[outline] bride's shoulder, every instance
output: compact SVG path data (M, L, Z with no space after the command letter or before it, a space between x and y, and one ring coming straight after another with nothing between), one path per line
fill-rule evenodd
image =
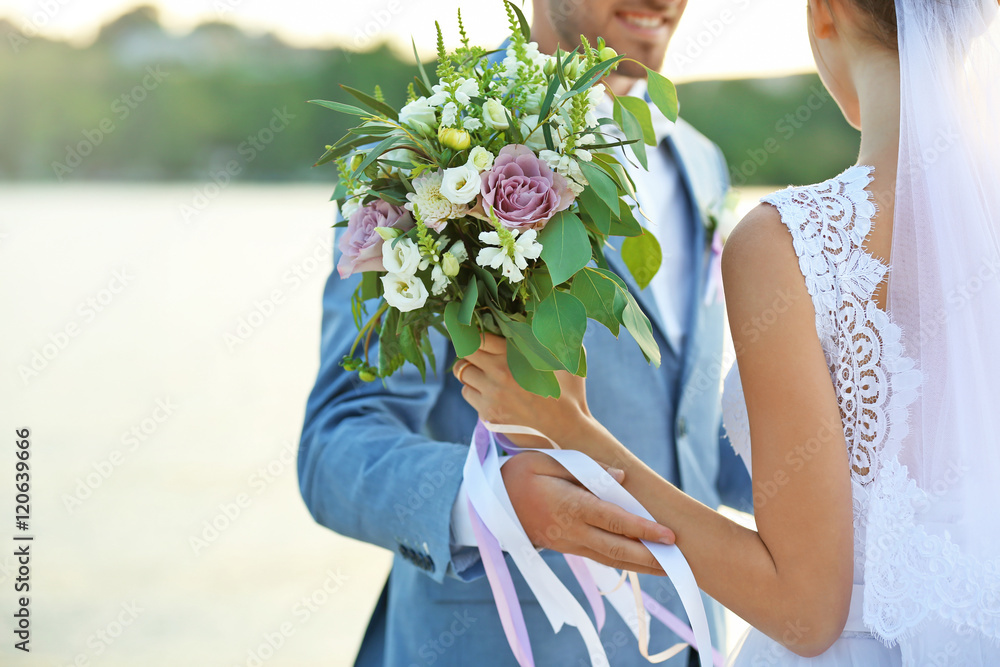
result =
M722 260L723 280L727 301L733 298L744 302L748 299L755 299L762 294L762 289L768 294L773 294L773 290L780 290L801 285L802 279L792 237L778 209L770 203L761 203L749 212L733 230L724 247Z

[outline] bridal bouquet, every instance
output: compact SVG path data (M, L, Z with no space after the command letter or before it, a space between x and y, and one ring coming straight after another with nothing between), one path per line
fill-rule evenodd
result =
M607 93L601 81L623 58L599 40L595 47L584 38L574 51L540 54L519 8L505 1L512 36L504 54L471 45L458 15L462 47L447 53L438 25L437 84L418 60L419 74L409 86L407 104L398 110L386 103L378 86L372 95L341 86L364 106L317 100L312 103L359 118L359 125L328 149L316 164L335 162L339 177L334 196L343 215L339 275L363 275L352 306L359 333L343 365L369 381L390 376L408 360L425 375L427 362L435 366L428 333L432 327L451 338L459 358L477 350L483 330L505 336L512 375L524 388L542 396L559 396L555 370L586 375L583 339L590 318L618 333L625 326L651 362L660 363L649 321L619 277L608 269L604 254L609 236L625 236L621 256L641 287L649 283L662 262L659 244L640 224L632 210L633 184L613 150L626 145L637 162L646 165L645 144L655 145L648 103L636 98L614 97L613 118L598 117L597 106ZM671 82L649 70L649 97L668 118L676 119L678 102ZM373 333L380 340L378 359L368 359Z

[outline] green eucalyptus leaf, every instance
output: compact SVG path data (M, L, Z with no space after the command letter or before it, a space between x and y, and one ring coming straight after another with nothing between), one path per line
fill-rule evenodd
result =
M526 357L512 341L508 340L507 351L507 362L512 375L517 383L525 390L542 397L549 397L558 398L560 394L560 385L553 371L539 370L533 367Z
M661 361L660 352L653 336L651 324L632 295L628 293L628 302L622 314L622 322L631 335L635 339L647 360L658 368Z
M396 145L405 141L405 137L394 135L383 140L367 153L364 159L354 171L351 176L351 180L356 180L364 171L370 165L384 153L391 149Z
M570 293L584 304L588 317L604 325L617 337L619 333L622 314L628 302L627 298L622 294L618 284L606 275L607 272L592 268L586 268L574 278Z
M389 105L377 99L358 90L345 85L341 84L341 88L374 110L394 120L398 120L398 112Z
M482 280L484 285L491 296L493 297L494 301L499 301L499 288L495 278L487 269L477 264L472 267L477 276Z
M422 87L424 95L429 96L431 95L430 90L432 87L431 83L424 66L419 56L415 43L415 39L411 37L411 41L413 52L418 68L421 77L417 80Z
M627 205L623 205L620 212L621 214L618 220L612 220L610 227L610 235L615 236L633 237L642 235L644 231L642 227L635 217L631 208Z
M471 326L472 320L478 300L478 283L475 277L472 277L461 302L460 310L458 315L460 323L467 326Z
M368 118L373 116L372 112L360 108L355 106L334 101L320 100L309 100L308 103L316 105L339 112Z
M642 99L626 96L616 98L616 100L622 107L630 112L637 120L642 131L642 136L645 143L650 146L656 146L657 144L655 133L653 129L651 112L647 103Z
M641 289L646 288L660 268L662 261L662 251L659 243L651 232L646 230L642 235L627 238L622 245L621 254L623 260L634 278Z
M647 78L648 92L652 101L666 118L673 122L677 121L679 110L679 105L675 86L670 80L658 73L647 68Z
M545 226L538 238L543 247L541 257L549 271L553 285L560 285L589 263L592 257L587 231L579 217L574 212L562 211L552 218Z
M461 324L459 313L461 309L460 302L452 301L447 304L444 315L444 322L454 347L459 358L469 356L479 349L481 342L481 335L477 326Z
M377 298L381 295L381 283L378 272L372 271L362 273L361 294L363 300L366 301Z
M414 326L406 326L399 329L398 339L401 351L405 359L417 367L421 375L422 381L426 382L426 365L424 355L420 349L414 334Z
M569 293L556 290L536 308L531 326L536 338L557 358L564 368L575 373L579 368L580 354L587 325L587 312L583 303Z
M616 97L614 108L614 112L615 120L619 123L627 138L638 140L629 147L642 167L648 170L648 162L644 140L644 131L638 119L626 108L625 108Z
M584 176L589 184L588 188L593 188L595 193L608 207L614 215L618 215L620 201L618 186L609 174L601 167L591 162L580 161L579 165Z
M509 1L505 3L513 10L517 17L519 22L521 31L525 41L530 42L531 40L531 31L530 24L521 10L514 4Z
M504 336L509 341L513 341L532 366L539 370L567 370L553 354L537 339L531 325L511 319L498 310L491 309L499 324Z
M605 235L611 235L611 223L612 217L611 212L607 205L597 194L594 188L587 187L576 197L582 210L586 211L598 231Z

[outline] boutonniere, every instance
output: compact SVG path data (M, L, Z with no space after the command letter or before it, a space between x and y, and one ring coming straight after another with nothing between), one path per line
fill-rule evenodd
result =
M740 199L739 193L731 187L723 196L716 199L707 207L702 216L706 230L706 242L710 248L711 255L709 271L704 302L706 306L724 301L721 261L724 243L738 222L737 211Z

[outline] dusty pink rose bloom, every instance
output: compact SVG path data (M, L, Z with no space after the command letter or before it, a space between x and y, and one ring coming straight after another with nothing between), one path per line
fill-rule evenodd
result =
M487 216L491 209L506 228L519 230L540 229L557 213L568 208L575 198L566 178L555 172L527 146L514 144L501 149L490 170L482 174L482 187L479 201Z
M383 239L375 232L376 227L392 227L405 231L411 229L414 225L413 219L408 211L388 203L379 198L369 204L355 211L349 218L348 226L342 230L339 246L342 253L337 268L340 278L346 278L352 274L369 271L384 271L382 256Z

